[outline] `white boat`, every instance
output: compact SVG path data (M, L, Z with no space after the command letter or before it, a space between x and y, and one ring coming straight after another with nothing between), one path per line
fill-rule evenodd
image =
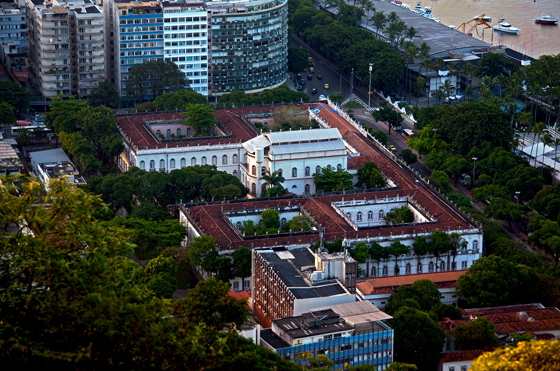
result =
M496 31L506 33L516 34L521 30L518 28L513 26L507 22L503 19L500 19L500 21L497 25L493 27L493 30Z
M479 15L474 18L476 19L481 19L486 22L491 22L492 20L493 19L489 16L483 16Z
M438 19L433 16L432 13L431 8L432 7L428 6L424 8L424 13L422 15L427 18L435 21L438 22Z
M414 12L418 14L424 14L424 9L422 7L421 2L418 2L416 6L413 11Z

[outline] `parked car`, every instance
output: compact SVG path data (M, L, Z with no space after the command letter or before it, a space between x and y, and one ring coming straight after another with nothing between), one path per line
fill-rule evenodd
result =
M303 85L298 85L297 88L298 91L302 91L303 89Z
M308 62L313 62L313 58L312 57L308 57Z
M317 93L317 89L315 88L313 88L311 92L312 94L316 94Z
M390 145L388 146L389 150L394 151L396 151L396 147L392 145Z
M322 75L317 75L317 79L320 80L322 80Z
M301 79L300 82L301 85L304 85L305 84L305 80L303 79Z
M298 74L297 75L297 80L301 80L302 78L302 74L300 73Z
M329 89L330 88L329 84L325 84L324 87L325 89Z
M310 75L307 75L307 80L312 80L313 76L312 78L312 75L308 74Z
M320 95L319 97L319 101L321 102L325 102L327 101L327 97L324 95Z
M313 72L312 73L314 72L314 68L313 67L309 67L309 72Z

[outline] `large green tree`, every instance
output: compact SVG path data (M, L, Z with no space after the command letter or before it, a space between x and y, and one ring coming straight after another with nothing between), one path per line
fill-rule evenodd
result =
M363 167L358 169L358 182L355 186L359 187L363 186L369 189L376 188L383 188L386 184L386 179L377 166L376 162L366 162Z
M343 169L335 169L330 166L326 166L328 167L321 168L321 172L313 174L314 181L317 191L329 192L336 191L351 190L354 188L352 184L353 175L347 171Z
M459 348L463 350L479 349L483 349L488 346L495 346L499 343L495 333L495 326L484 317L480 317L462 326L458 326L454 330L455 341Z
M26 112L29 107L29 98L30 94L25 88L21 87L18 83L10 81L0 81L0 102L3 102L13 106L16 111L21 113Z
M129 77L126 84L127 95L141 101L148 95L152 97L152 100L165 93L175 92L189 88L190 81L187 78L184 72L183 73L173 61L155 60L135 65L129 68Z
M307 66L308 51L304 48L298 47L288 47L288 70L293 73L297 74L297 73L305 71Z
M193 127L195 130L195 136L210 136L210 128L217 126L218 122L214 115L212 106L203 104L187 104L187 111L181 114L187 119L184 122L185 125Z
M144 269L146 275L145 282L147 287L155 293L158 297L171 298L177 287L177 275L178 263L171 257L164 257L160 256L151 260Z
M119 93L114 85L109 81L102 81L96 88L92 90L91 94L88 99L89 104L95 107L100 106L104 106L109 107L114 109L118 108L122 105L122 101Z
M160 110L174 111L172 110L182 110L186 109L189 104L199 104L208 105L208 99L203 95L190 89L186 89L175 92L165 93L159 96L151 103Z

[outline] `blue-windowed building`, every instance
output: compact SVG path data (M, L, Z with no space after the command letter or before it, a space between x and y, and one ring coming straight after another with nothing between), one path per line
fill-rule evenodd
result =
M374 364L380 369L385 369L393 360L393 347L394 331L384 322L392 317L381 311L370 302L366 301L360 301L313 309L299 316L285 318L272 321L272 328L261 331L260 341L261 345L271 349L284 358L301 364L305 360L297 360L297 356L305 352L315 357L323 354L333 361L335 368L342 367L346 364L357 366L364 364Z

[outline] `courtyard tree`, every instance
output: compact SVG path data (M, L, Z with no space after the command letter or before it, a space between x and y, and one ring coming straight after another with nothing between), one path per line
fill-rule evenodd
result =
M366 162L363 167L358 169L358 182L355 186L359 187L363 186L369 189L376 188L381 188L386 185L386 179L377 166L376 162Z
M314 182L315 186L318 191L329 192L336 192L346 190L350 190L354 189L352 183L353 175L347 171L341 168L334 170L334 168L330 166L326 166L328 167L321 168L321 172L313 174Z
M152 100L165 93L183 90L188 88L190 83L184 72L180 70L174 62L161 60L154 60L135 65L129 68L129 77L126 84L127 96L135 97L135 99L142 101L146 96L151 95Z
M152 103L156 107L160 110L174 111L175 110L182 110L186 109L189 104L198 104L207 105L209 100L203 95L190 89L186 89L175 92L164 93L156 98Z
M186 118L186 120L182 122L186 125L195 128L195 136L201 137L210 135L210 129L218 125L218 122L214 115L212 106L203 104L187 104L187 111L182 113L182 116Z
M240 247L233 252L233 263L235 271L235 276L243 279L251 276L251 265L252 253L251 249L244 247Z
M177 276L178 263L171 257L160 257L153 258L144 269L146 275L145 280L146 286L155 293L158 297L171 298L177 287L177 281L176 274Z
M494 346L499 344L495 334L495 326L484 317L480 317L462 326L457 326L454 330L455 341L459 348L463 350L482 349L488 346Z

